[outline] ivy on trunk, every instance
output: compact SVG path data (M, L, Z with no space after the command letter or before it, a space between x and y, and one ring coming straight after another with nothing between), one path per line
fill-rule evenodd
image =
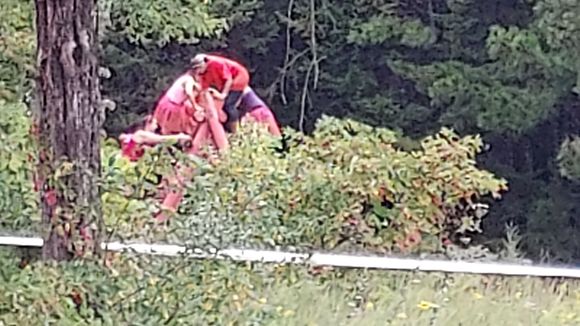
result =
M96 0L35 0L36 9L37 43L37 92L39 108L36 119L39 153L39 165L38 172L41 197L43 226L45 231L43 253L45 259L63 260L94 253L99 249L99 231L102 227L102 217L98 181L100 174L100 132L104 118L100 111L100 99L98 73L98 60L96 54Z

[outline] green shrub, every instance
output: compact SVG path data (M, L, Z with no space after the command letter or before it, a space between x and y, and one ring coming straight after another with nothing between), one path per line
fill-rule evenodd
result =
M34 15L32 2L28 1L12 0L3 0L0 4L0 41L0 99L14 100L19 98L25 91L29 90L33 80L27 77L34 69L35 35L33 25Z
M180 163L197 166L196 176L189 184L179 215L173 218L168 230L155 226L152 217L159 199L152 196L157 192L156 175L167 176L173 173L166 147L162 146L148 151L139 163L131 163L121 157L116 139L103 140L103 205L108 232L118 237L162 240L199 245L292 246L305 248L330 249L342 246L383 251L423 249L429 251L438 250L442 241L478 231L478 226L483 214L472 205L483 197L506 189L506 182L476 167L475 156L482 148L480 137L460 137L446 129L421 141L421 148L410 152L399 149L396 134L384 129L377 129L352 121L323 117L312 137L287 129L287 138L275 139L257 124L247 124L233 137L231 150L212 165L178 155ZM6 140L1 143L0 164L6 166L0 172L3 223L5 228L34 230L38 220L37 195L32 187L33 149L28 133L29 124L22 105L3 104L6 120L1 124L3 136Z
M568 138L562 143L556 159L558 164L560 173L563 177L578 183L580 179L580 137L574 136L575 137Z
M15 230L23 228L29 228L33 225L39 223L38 196L34 191L33 172L36 154L29 135L30 123L29 119L26 115L26 109L23 104L6 103L0 99L0 108L2 112L0 120L0 216L0 229L7 228Z
M393 249L410 250L415 249L436 250L443 240L477 231L482 214L470 204L483 197L506 189L505 181L477 168L474 159L482 144L479 137L459 137L450 130L443 129L439 134L424 139L419 150L408 152L398 149L396 136L388 130L371 128L362 124L324 117L311 138L288 129L285 140L271 138L261 127L251 124L244 126L239 134L233 136L231 150L214 166L191 162L198 165L197 175L190 184L179 214L171 222L165 240L201 246L243 245L248 246L292 246L305 248L332 249L340 245L384 251ZM116 207L132 206L130 217L114 218L117 234L126 238L131 234L147 238L143 226L150 231L152 202L127 201L115 185L123 185L125 190L141 176L141 181L148 179L147 172L167 175L167 164L159 154L163 149L149 152L142 162L123 169L124 160L114 160L115 151L105 155L105 160L113 164L105 168L108 180L114 180L105 195L105 204L115 202ZM140 198L144 197L147 190L154 191L154 183L146 182L141 186L130 191ZM114 215L118 208L105 206L109 215Z

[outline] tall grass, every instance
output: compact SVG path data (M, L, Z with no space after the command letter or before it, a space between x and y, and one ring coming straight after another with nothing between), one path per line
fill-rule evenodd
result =
M366 271L353 269L315 270L304 267L261 264L197 261L140 256L112 255L106 264L81 261L64 263L56 265L37 262L21 262L17 255L0 250L0 325L271 325L331 325L439 325L443 326L466 325L484 326L489 325L580 325L580 281L571 280L428 273Z
M479 326L492 325L580 325L580 282L508 277L485 277L469 275L456 275L370 272L366 287L357 298L348 297L344 291L334 290L332 282L324 286L313 285L311 281L304 281L300 285L272 287L264 291L272 305L283 307L283 311L293 311L292 315L281 313L275 325L439 325L443 326L462 325L475 325Z

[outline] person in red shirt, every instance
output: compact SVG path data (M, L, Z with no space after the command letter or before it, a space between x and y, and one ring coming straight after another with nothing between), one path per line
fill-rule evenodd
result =
M203 90L213 87L220 91L213 94L219 100L224 101L224 110L227 114L228 118L225 124L228 130L232 131L240 116L237 110L236 105L242 94L245 88L249 86L250 76L247 68L238 62L221 56L204 54L197 54L191 61L191 66Z

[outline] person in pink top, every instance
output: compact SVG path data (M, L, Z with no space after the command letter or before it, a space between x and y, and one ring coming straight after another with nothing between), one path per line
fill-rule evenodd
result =
M228 150L229 146L226 134L212 96L206 91L197 94L197 99L198 103L204 110L201 122L197 123L192 138L192 145L184 151L188 154L204 158L203 148L210 144L220 151ZM167 212L175 214L184 195L183 189L187 180L192 178L194 171L193 167L177 165L175 174L166 179L167 184L171 189L166 193L162 203L162 210L155 215L158 222L165 222L168 218Z
M144 154L145 146L153 146L157 144L169 142L191 141L191 136L181 133L174 135L159 135L158 132L159 128L155 120L151 115L147 115L144 119L128 127L119 137L121 145L121 151L123 156L134 162L139 160Z
M155 108L153 116L159 124L161 128L161 134L173 134L182 132L190 135L194 134L198 123L203 120L203 113L204 109L197 104L197 93L195 89L197 85L193 76L193 72L191 69L176 79L165 93L160 98Z
M212 145L221 151L225 150L230 146L222 123L226 118L224 112L219 112L209 90L201 90L198 84L188 74L179 78L164 95L157 106L155 113L156 118L160 120L159 124L163 133L186 133L192 137L192 145L184 150L187 154L201 156L203 146ZM167 212L176 212L184 194L183 190L186 181L193 176L193 168L186 166L176 166L176 173L165 180L170 189L166 193L162 203L162 210L156 215L156 219L161 222L167 220ZM183 104L178 105L181 100Z
M160 133L165 135L183 133L190 135L193 139L193 145L186 152L195 155L203 145L208 143L208 140L212 140L212 144L216 146L218 150L224 150L229 146L225 132L220 123L225 121L227 117L223 111L218 109L214 99L209 89L202 89L189 72L179 77L163 95L156 106L153 116L160 128ZM205 138L200 135L200 128L204 130L203 134ZM211 131L210 135L205 131Z
M195 83L191 71L187 71L176 79L162 95L158 101L154 110L153 117L158 122L161 135L166 135L183 133L188 135L193 138L203 115L202 109L198 107L194 91ZM182 189L186 179L184 175L189 170L175 164L173 173L169 175L163 176L162 185L158 195L161 201L161 206L159 211L154 216L157 221L162 222L167 220L167 212L176 212L183 195Z

